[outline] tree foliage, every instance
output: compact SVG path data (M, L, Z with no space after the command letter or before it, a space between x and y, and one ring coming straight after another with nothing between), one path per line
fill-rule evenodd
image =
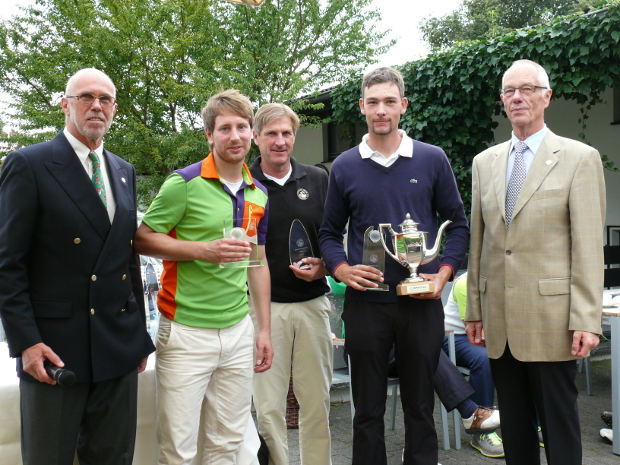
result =
M518 30L497 38L485 39L459 45L445 52L431 54L425 59L405 64L400 68L404 78L409 105L401 120L401 127L413 138L442 147L450 159L467 212L470 206L471 167L474 156L495 143L493 131L497 126L492 117L504 112L499 95L502 73L517 59L530 59L541 64L548 72L552 85L554 99L574 100L581 105L582 132L577 136L586 143L588 110L594 105L602 101L601 96L607 88L620 88L620 2L614 0L601 10L582 16L555 19L549 24ZM358 104L362 76L356 73L332 91L333 118L338 122L352 126L363 123ZM614 164L603 154L604 167L615 170Z
M374 62L392 43L384 41L388 31L377 30L378 11L370 8L371 0L268 0L259 8L254 9L220 0L37 0L36 4L14 18L0 23L0 80L11 99L10 112L3 120L18 125L19 129L13 136L2 138L4 142L28 144L51 138L64 124L64 115L57 104L67 80L76 71L84 67L96 67L109 75L116 85L119 109L110 133L106 138L106 146L135 165L139 173L148 176L141 186L141 194L153 193L171 170L201 159L209 149L201 127L200 110L210 95L232 86L247 94L256 105L273 101L294 101L298 110L310 104L296 98L302 93L310 93Z
M422 20L419 26L424 40L434 51L447 48L458 42L494 37L505 34L510 31L543 23L557 17L580 11L583 7L592 3L590 0L464 0L463 4L455 11L440 18L432 17Z

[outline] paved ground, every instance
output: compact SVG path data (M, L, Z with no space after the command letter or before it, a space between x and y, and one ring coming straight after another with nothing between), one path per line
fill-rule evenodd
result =
M612 446L601 439L598 431L605 426L600 418L600 411L611 410L611 364L609 360L592 362L593 396L587 396L586 391L585 374L577 373L577 384L580 390L579 402L583 448L584 452L583 465L593 465L620 464L620 458L612 453ZM347 465L351 463L351 419L349 402L344 401L334 401L331 408L330 423L332 434L332 455L333 465ZM458 450L454 449L454 438L452 428L450 434L453 449L445 451L441 448L442 440L439 416L439 406L437 402L435 410L435 416L440 445L439 460L442 465L450 465L465 464L469 465L505 463L504 459L493 459L484 457L469 445L469 437L461 426L462 449ZM404 446L404 430L402 414L399 403L395 431L388 430L389 418L386 414L386 440L389 465L400 465L402 450ZM297 430L289 430L289 445L291 457L290 464L300 465ZM333 398L339 398L339 394L348 393L347 389L340 385L340 392L333 392ZM541 464L547 464L543 450L541 449Z

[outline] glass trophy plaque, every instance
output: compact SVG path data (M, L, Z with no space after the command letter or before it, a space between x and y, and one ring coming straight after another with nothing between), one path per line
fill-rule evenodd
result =
M375 268L383 273L385 272L385 251L381 242L381 234L371 226L366 231L364 235L363 250L362 264ZM370 280L378 285L378 288L370 287L365 287L369 291L389 291L389 285L385 283L374 280Z
M300 269L310 269L312 265L301 262L305 258L313 257L313 252L309 237L305 228L299 219L294 219L291 225L289 236L289 248L290 264L295 265Z
M263 266L264 262L259 259L257 243L257 218L245 218L242 220L223 220L223 237L246 241L251 244L252 250L249 257L241 261L220 263L220 268L245 268L250 267ZM235 226L235 224L240 224L240 226Z

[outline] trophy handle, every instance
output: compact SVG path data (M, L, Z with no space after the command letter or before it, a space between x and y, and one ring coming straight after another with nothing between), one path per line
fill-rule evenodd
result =
M447 219L440 227L438 231L435 243L432 249L426 250L426 244L424 244L425 254L424 252L424 257L420 264L421 265L427 264L436 258L438 254L441 243L441 238L445 228L453 222Z
M391 226L391 222L387 224L379 224L380 240L383 247L387 254L395 260L400 263L401 261L398 257L389 250L385 242L383 229L385 228L389 231L392 236L396 235L395 231L394 231Z

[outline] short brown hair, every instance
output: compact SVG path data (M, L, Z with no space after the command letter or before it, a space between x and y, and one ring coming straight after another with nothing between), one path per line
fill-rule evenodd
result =
M394 68L388 67L380 67L368 72L363 78L361 89L362 99L364 96L364 89L376 84L389 83L395 84L399 88L400 98L404 98L405 90L404 81L400 72Z
M201 112L203 118L204 126L209 132L213 132L215 124L215 118L223 113L228 112L248 120L251 127L253 124L253 116L254 114L252 104L248 98L235 89L231 89L221 92L211 97Z
M289 117L291 120L293 132L295 135L300 125L299 117L297 115L291 108L284 104L278 103L270 103L262 106L256 113L254 120L254 131L259 135L263 128L279 118Z

